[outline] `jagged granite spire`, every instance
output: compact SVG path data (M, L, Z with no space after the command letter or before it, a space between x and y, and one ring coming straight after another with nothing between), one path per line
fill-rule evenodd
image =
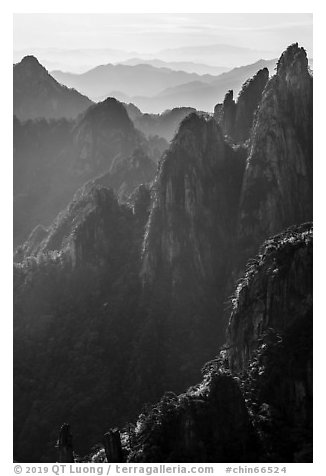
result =
M250 152L248 157L241 196L238 227L239 245L246 259L257 251L257 247L266 237L279 232L291 225L301 223L312 219L312 162L313 158L312 143L312 92L313 82L308 70L308 63L305 50L294 43L285 51L278 62L277 73L269 82L264 92L252 131Z
M215 106L214 113L215 118L221 127L223 131L230 139L236 143L241 143L246 141L249 137L255 113L261 100L263 91L268 81L269 73L267 68L263 68L257 72L254 76L246 81L243 85L236 103L233 98L233 91L231 90L226 94L223 104L219 104Z
M174 140L161 162L156 181L152 189L153 199L144 239L141 274L144 288L145 325L135 349L135 372L141 374L145 364L149 375L153 371L153 381L157 382L159 388L183 389L198 375L197 370L216 346L216 339L223 341L223 321L216 317L222 309L227 265L235 231L237 210L245 162L244 150L233 148L226 143L222 132L214 119L192 114L184 119ZM151 365L141 360L148 352L158 356L158 363L153 356ZM189 349L197 349L190 358ZM154 394L147 399L155 398Z
M242 179L244 154L242 150L235 150L226 143L220 129L212 118L207 119L194 113L184 119L172 144L162 161L154 188L154 199L144 242L143 263L143 275L145 281L151 281L156 273L169 270L178 282L180 275L180 267L204 278L215 275L217 265L215 259L224 261L224 251L229 245L229 239L232 234ZM215 250L217 241L219 250Z

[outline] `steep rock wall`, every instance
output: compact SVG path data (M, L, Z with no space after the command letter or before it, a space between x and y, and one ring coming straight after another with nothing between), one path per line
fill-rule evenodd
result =
M241 196L238 227L239 247L243 254L243 262L256 253L258 245L267 237L280 232L289 226L311 220L312 212L312 78L308 70L308 62L305 50L294 43L283 53L277 65L277 73L269 82L264 92L252 132L250 152L247 161Z

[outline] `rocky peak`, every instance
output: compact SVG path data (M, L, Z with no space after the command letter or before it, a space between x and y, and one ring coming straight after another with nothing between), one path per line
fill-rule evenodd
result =
M254 120L254 116L260 104L263 92L269 79L269 72L267 68L263 68L256 73L257 74L245 82L239 94L236 111L234 128L233 131L233 136L236 142L239 143L246 141L250 135L252 125Z
M233 90L229 90L225 95L223 103L223 107L227 110L231 111L234 107L235 105L234 94Z
M152 187L152 202L144 236L141 274L149 323L142 336L145 342L140 343L145 356L147 346L154 345L151 335L156 335L158 325L162 334L170 336L160 344L162 355L166 355L160 374L166 388L181 389L190 384L197 374L195 367L199 368L216 346L216 338L223 339L222 322L215 318L222 309L222 298L226 281L226 269L235 229L235 220L245 162L244 149L234 149L225 142L223 135L214 119L191 114L184 119L170 147L161 161L156 179ZM196 348L196 355L189 360L187 356L190 348ZM218 289L218 295L210 292L211 289ZM145 363L139 363L138 373ZM153 368L155 378L157 370ZM169 329L173 329L172 336Z
M85 264L89 260L95 260L99 266L105 259L107 252L106 248L110 242L110 234L108 222L112 224L120 215L126 214L131 216L131 211L119 205L113 191L100 185L89 182L76 192L72 201L64 211L60 212L52 224L47 230L41 228L42 236L39 231L39 227L36 228L22 248L30 253L25 257L34 256L40 259L42 255L59 256L70 262L75 266L81 263ZM38 242L34 241L37 235Z
M305 49L301 47L296 43L287 48L280 58L277 67L277 73L274 78L273 85L274 90L276 90L279 97L279 104L282 109L284 114L288 115L296 131L298 139L306 155L312 155L312 138L313 116L312 106L313 98L313 80L308 68L308 60Z
M185 250L182 244L185 240L185 234L189 233L192 237L193 255L196 263L197 273L202 274L213 266L211 259L211 244L206 247L203 242L201 245L203 256L197 247L199 243L195 237L196 233L205 234L201 226L210 228L207 236L211 236L215 225L219 227L222 237L227 232L222 230L224 224L228 229L233 221L234 214L230 211L235 205L239 193L243 161L232 148L225 143L222 133L213 118L208 118L192 113L183 120L170 148L163 158L154 187L155 197L153 204L144 245L144 273L152 274L148 267L148 263L152 261L151 255L152 239L157 243L156 234L160 236L160 246L152 253L157 256L161 254L165 263L179 261ZM205 223L200 224L203 216L207 219ZM156 230L159 219L161 231ZM203 258L207 266L202 262Z
M84 120L89 119L96 123L108 126L120 128L132 128L132 123L129 118L126 110L122 103L112 97L108 97L108 98L101 102L94 105L86 112L84 116Z
M77 122L73 131L74 155L75 166L79 173L87 176L96 173L100 173L107 172L113 164L118 162L131 155L134 149L145 143L145 139L140 132L136 130L127 113L122 103L113 98L107 98L106 100L90 107Z
M29 68L32 69L32 68L37 71L45 70L46 72L46 69L41 65L36 57L32 55L28 55L23 58L22 59L20 63L18 63L22 69L24 67L25 69Z
M186 153L188 157L187 161L191 160L195 164L199 165L202 160L209 160L216 161L220 160L223 155L224 140L220 129L216 126L215 121L211 118L206 118L205 116L195 113L191 113L181 122L179 130L172 143L172 147L170 149L170 153L165 157L172 157L175 152L181 161L182 152ZM164 158L169 162L170 159ZM221 154L215 153L219 151Z
M298 78L304 79L308 72L308 60L306 52L304 48L298 46L298 43L294 43L287 48L282 54L277 64L277 73L279 78L283 79L287 82L293 86L293 80L295 84L299 84Z
M257 247L266 237L275 234L292 225L312 220L312 162L313 158L312 145L312 78L308 72L305 51L296 44L289 47L281 57L276 75L272 77L264 90L260 106L256 115L251 137L251 144L244 178L239 217L239 247L244 251L244 260L257 253Z
M41 117L50 118L74 118L92 104L90 100L75 90L69 89L57 82L39 62L34 56L25 56L20 62L15 64L13 68L14 108L14 113L21 119L37 118Z
M53 81L53 84L57 82L50 75L44 66L40 64L38 60L35 56L30 55L24 57L21 62L14 65L14 84L18 82L25 81L31 82L48 81Z
M222 127L224 133L232 137L234 132L234 126L236 111L236 104L233 97L233 90L229 90L226 94L224 100L222 109L223 111L222 115L222 119L220 123Z
M231 90L226 94L223 104L216 105L214 111L214 116L216 120L221 127L223 131L233 142L238 143L244 142L249 138L250 132L254 118L254 114L258 107L262 97L262 93L268 81L269 73L267 68L263 68L257 72L254 76L246 81L243 85L236 103L233 98L233 91Z

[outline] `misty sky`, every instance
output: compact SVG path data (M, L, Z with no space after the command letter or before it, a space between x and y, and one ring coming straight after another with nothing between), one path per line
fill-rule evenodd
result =
M131 54L156 56L162 49L215 44L225 44L258 50L266 58L276 57L291 43L297 41L306 48L308 55L312 57L312 14L285 13L229 14L208 13L197 14L184 14L14 14L14 50L34 51L41 48L57 48L57 55L62 51L70 49L97 49L106 48L123 50Z

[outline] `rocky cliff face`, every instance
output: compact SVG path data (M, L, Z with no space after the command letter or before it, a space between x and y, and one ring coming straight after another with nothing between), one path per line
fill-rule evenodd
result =
M233 135L235 118L236 112L236 103L233 97L233 90L229 90L225 96L222 104L217 104L214 109L214 116L216 120L221 127L224 133L228 135Z
M34 56L25 56L21 62L14 65L13 74L14 101L13 106L14 114L23 120L42 117L47 118L73 118L88 108L93 103L85 96L84 96L74 89L70 89L58 83L37 60Z
M258 257L249 262L245 275L241 278L233 297L234 307L228 327L228 357L232 371L240 372L246 368L255 350L270 328L277 333L283 334L311 310L312 302L312 227L310 223L284 232L280 235L271 238L265 242Z
M236 213L244 167L244 150L231 148L224 140L223 135L214 120L193 114L185 118L168 152L162 160L156 181L152 188L153 200L144 238L141 274L144 288L144 305L146 323L135 348L143 348L143 356L155 349L160 368L160 388L182 388L198 375L198 369L215 347L224 324L216 319L216 314L222 305L225 287L228 258L236 223ZM135 359L139 366L145 365L139 354ZM153 373L157 373L153 358ZM212 289L217 289L218 293L212 293ZM158 354L165 356L163 361ZM156 343L155 336L161 341ZM174 329L172 335L169 329Z
M231 148L224 140L221 132L213 119L207 119L191 113L183 122L167 154L163 158L153 192L154 197L150 217L144 242L143 261L143 277L145 284L153 281L159 270L170 273L172 281L176 284L184 274L185 268L190 273L204 279L213 279L217 270L224 266L225 253L230 244L230 240L235 224L234 220L238 203L244 164L244 150Z
M127 461L133 463L176 462L180 463L187 462L205 463L212 462L253 462L258 446L258 440L256 436L237 381L225 372L219 372L215 371L206 376L204 382L181 395L177 395L171 392L166 393L160 402L140 415L129 443L131 448Z
M268 81L269 73L267 68L263 68L257 72L254 76L246 81L242 87L236 103L233 98L233 92L231 89L226 95L223 104L216 105L214 111L214 116L224 133L235 143L243 143L249 138L254 118L255 113L261 101L263 91Z
M252 131L251 146L247 162L241 197L238 229L239 247L243 249L246 259L255 253L259 244L268 236L275 234L291 225L304 222L312 219L312 78L308 70L308 63L305 50L294 44L283 53L277 65L277 73L269 82L264 92Z
M162 161L153 192L153 201L144 241L142 265L142 276L147 309L146 323L137 343L138 347L156 357L147 369L150 381L157 381L157 388L183 388L195 380L194 365L200 366L207 352L212 353L223 337L225 305L231 284L248 258L256 255L260 242L294 223L301 223L310 218L312 181L310 164L312 160L311 97L312 80L307 68L306 52L293 44L281 57L276 75L264 86L267 79L266 70L253 82L262 96L251 135L245 172L242 159L247 149L231 147L225 140L222 132L212 119L190 115L183 122L169 150ZM248 82L243 91L243 105L252 85ZM136 357L139 373L144 362ZM275 291L281 296L283 291L279 288ZM139 382L140 387L145 385L144 380ZM196 350L190 354L188 348ZM147 399L155 398L152 393ZM228 102L234 99L229 95ZM297 101L300 107L294 106ZM297 113L302 120L296 118Z
M255 260L251 261L233 297L233 308L228 328L228 342L216 360L208 363L203 369L204 377L202 382L181 395L166 394L159 403L140 415L130 441L129 462L231 462L253 461L260 462L312 462L312 228L310 223L290 229L266 241Z
M253 422L260 436L266 456L275 461L306 462L312 461L312 366L313 294L312 277L313 255L312 242L313 238L311 222L300 226L293 227L266 241L255 260L251 261L243 278L238 285L234 296L233 307L227 332L228 338L226 356L232 374L240 375L244 393Z
M255 255L259 246L265 239L292 224L307 221L311 207L312 176L305 165L312 162L311 145L311 81L304 50L293 44L281 57L276 75L266 85L268 70L263 70L252 80L245 84L238 102L234 102L230 92L225 103L234 104L234 114L230 121L236 125L237 110L241 118L245 109L253 119L255 107L262 96L251 135L249 147L231 147L214 119L192 114L184 120L168 151L161 162L157 178L152 190L153 200L144 240L141 273L144 289L146 316L146 324L136 348L150 349L158 356L152 370L154 380L155 364L159 366L161 388L181 388L197 378L194 372L195 365L199 368L206 358L223 339L225 301L239 272L248 258ZM169 335L154 344L149 336ZM293 106L294 116L290 113L293 101L300 103L301 109ZM139 369L145 363L138 357L134 357ZM297 125L296 113L303 117ZM189 348L197 349L190 358ZM274 110L266 106L271 99ZM167 330L174 328L173 337ZM249 154L244 171L244 159ZM164 362L160 360L159 355L165 355ZM176 367L179 375L175 379Z

